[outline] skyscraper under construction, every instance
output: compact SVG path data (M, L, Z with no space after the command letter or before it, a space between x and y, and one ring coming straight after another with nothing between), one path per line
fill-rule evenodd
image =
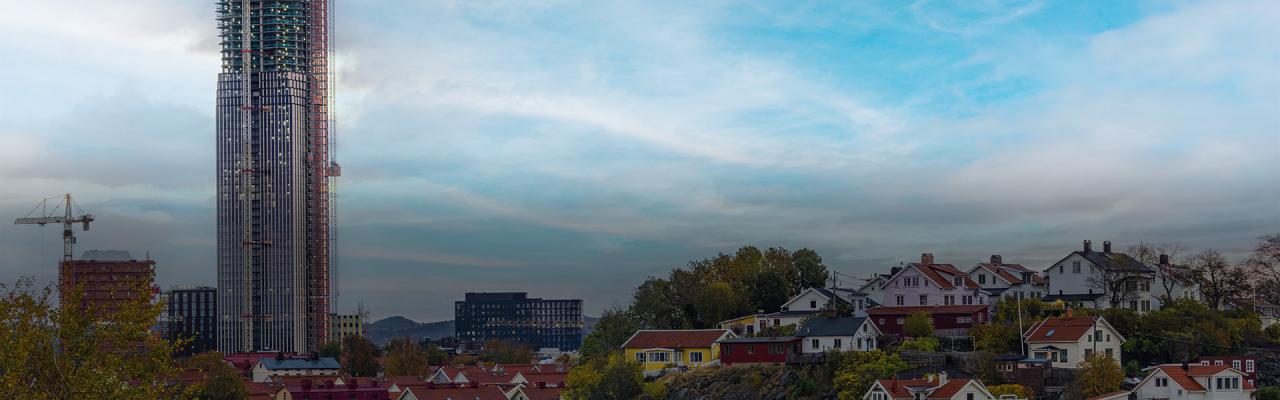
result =
M218 320L218 349L225 353L248 351L312 352L328 335L331 300L332 179L341 173L333 158L332 77L331 0L220 0L216 4L221 41L222 68L218 78L216 112Z

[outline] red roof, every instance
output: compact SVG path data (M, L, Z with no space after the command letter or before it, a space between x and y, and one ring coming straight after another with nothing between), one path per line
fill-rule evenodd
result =
M526 386L519 389L522 393L531 400L557 400L561 398L561 388L541 388L529 386Z
M1207 390L1193 377L1205 377L1215 375L1227 370L1232 369L1230 365L1212 365L1208 366L1194 365L1189 365L1187 370L1183 370L1181 365L1177 364L1168 364L1157 367L1184 389L1188 391L1203 391ZM1249 384L1242 376L1241 383L1243 390L1254 390L1253 385ZM1244 375L1239 371L1234 371L1238 374Z
M623 344L623 348L641 349L660 348L709 348L729 331L720 329L709 329L705 330L642 330L637 332Z
M414 376L392 376L388 377L384 377L381 381L382 386L389 389L392 385L396 385L400 387L415 385L424 385L427 381Z
M919 312L925 312L933 315L962 314L973 314L987 309L988 305L951 305L947 306L887 306L868 308L869 315L908 315Z
M1091 317L1058 317L1048 319L1033 328L1028 337L1028 342L1076 342L1090 331L1095 325L1095 320ZM1098 324L1103 323L1099 320Z
M568 373L544 372L530 372L528 373L522 373L523 378L532 384L535 384L541 382L551 385L563 385L567 380Z
M956 288L953 281L954 277L959 276L963 277L964 286L975 289L981 288L977 284L967 277L967 275L950 264L933 264L911 263L910 266L914 267L943 289L949 289Z
M936 381L920 379L904 380L891 379L889 380L878 380L879 384L887 390L892 398L899 399L899 398L912 399L914 398L909 389L931 389L927 397L929 399L949 399L957 393L971 381L971 379L949 379L946 384L938 387Z
M418 400L458 400L462 399L471 400L507 400L505 393L499 388L495 386L483 386L474 388L466 387L459 388L455 387L431 387L424 385L422 386L410 386L405 389L406 392L411 392Z

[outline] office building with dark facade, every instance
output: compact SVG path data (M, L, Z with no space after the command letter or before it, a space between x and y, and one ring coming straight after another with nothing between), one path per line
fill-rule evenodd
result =
M165 304L165 311L163 315L165 336L168 340L187 339L190 341L177 353L182 356L189 356L217 349L217 306L217 289L210 287L178 286L162 294Z
M455 334L460 340L481 342L495 340L522 344L535 348L556 348L567 351L577 350L581 346L583 325L582 300L564 300L529 298L525 292L505 292L501 293L466 293L465 300L455 302Z
M329 83L332 75L329 0L221 0L215 2L221 50L221 69L217 79L215 116L216 180L218 349L224 353L251 352L277 352L309 353L329 338L331 308L331 180L340 173L332 158L333 123L329 112L333 90Z

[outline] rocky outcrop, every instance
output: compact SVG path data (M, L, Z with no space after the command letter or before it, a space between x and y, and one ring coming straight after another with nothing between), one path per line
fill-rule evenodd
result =
M768 400L809 399L818 400L835 399L828 382L824 383L809 377L805 370L775 366L735 366L733 367L716 367L699 369L677 376L667 384L667 400Z

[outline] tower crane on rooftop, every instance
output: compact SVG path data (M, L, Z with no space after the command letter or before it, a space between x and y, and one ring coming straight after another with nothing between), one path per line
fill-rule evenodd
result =
M72 200L71 194L67 193L63 196L57 196L44 199L25 217L16 219L14 223L20 225L25 224L32 225L63 224L64 261L72 261L73 255L73 245L77 242L73 232L73 224L82 223L84 231L90 231L90 224L95 218L93 214L84 213ZM60 202L55 205L51 211L48 207L50 199L63 198ZM73 217L73 209L81 214ZM40 211L40 216L32 217L38 211ZM59 210L63 210L62 215L57 215Z

